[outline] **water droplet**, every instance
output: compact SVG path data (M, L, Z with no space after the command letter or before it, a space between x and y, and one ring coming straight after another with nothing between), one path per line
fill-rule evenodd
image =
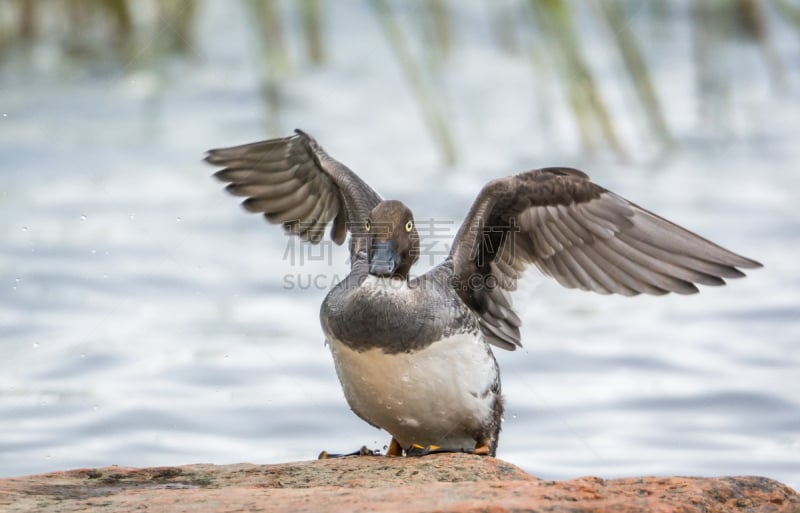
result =
M17 283L18 283L22 280L18 277L15 277L14 281Z
M183 219L179 216L177 218L176 216L176 221L179 222Z
M99 410L99 406L96 404L92 406L92 410L94 411L98 411Z
M90 254L94 255L96 254L96 250L95 249L91 249L90 252Z
M107 279L109 277L108 273L103 273L102 277L105 279Z
M85 353L80 353L80 358L85 358L86 354L85 356Z
M129 218L131 221L135 220L135 214L131 214L130 213Z
M28 227L27 226L23 226L22 229L22 231L28 231Z
M3 117L7 117L8 116L7 113L3 113Z
M230 358L229 357L229 354L225 354L224 357L226 359Z
M83 214L80 216L80 220L83 221L85 221L87 219L87 215Z
M32 344L34 349L38 349L40 345L41 344L37 341L38 342L33 342L33 344Z

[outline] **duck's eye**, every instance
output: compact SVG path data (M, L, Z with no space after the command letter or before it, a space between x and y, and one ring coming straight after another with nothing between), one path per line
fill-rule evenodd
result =
M371 229L371 224L369 220L368 219L365 223L364 227L366 232L369 232Z
M406 223L405 227L405 231L407 232L411 232L412 228L413 230L414 225L412 220L410 220Z

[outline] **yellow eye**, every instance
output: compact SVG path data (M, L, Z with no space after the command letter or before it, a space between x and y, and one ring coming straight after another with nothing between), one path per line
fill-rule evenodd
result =
M406 223L405 227L405 231L407 232L411 232L412 228L413 230L414 225L412 220L410 220Z
M367 233L368 232L369 232L371 228L371 224L369 220L368 219L365 223L364 227Z

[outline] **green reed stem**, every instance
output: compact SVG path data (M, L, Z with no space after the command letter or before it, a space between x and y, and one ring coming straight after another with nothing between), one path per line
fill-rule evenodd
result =
M421 69L414 59L409 44L396 16L386 0L369 0L369 4L378 18L384 33L412 88L420 106L427 125L438 145L444 159L449 166L456 162L456 152L455 145L444 117L440 110L436 99L431 89L426 82Z
M581 52L579 39L573 25L570 8L564 0L529 0L528 4L535 16L541 20L540 26L545 32L545 38L553 42L553 46L558 50L557 60L562 79L568 87L570 102L578 120L585 141L592 141L587 137L589 132L588 125L590 121L596 123L609 146L621 157L627 159L627 154L617 136L609 113L601 94L596 85L592 73Z
M638 97L644 108L650 128L665 145L672 146L674 142L664 117L658 96L650 78L650 74L637 40L631 30L624 8L619 0L599 0L598 3L605 18L610 27L615 42L625 65Z
M324 63L326 56L323 41L323 24L325 13L322 0L302 0L300 7L301 7L302 24L306 42L306 49L309 60L318 65Z

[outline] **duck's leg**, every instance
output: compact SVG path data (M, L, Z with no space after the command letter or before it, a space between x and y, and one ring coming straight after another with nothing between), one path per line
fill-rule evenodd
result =
M403 450L398 441L393 437L386 452L386 456L399 457L403 455Z
M324 450L318 455L318 459L340 458L344 457L353 456L375 456L376 452L370 449L363 445L359 450L350 453L340 454L331 454Z
M440 453L462 452L464 451L458 450L443 449L439 446L435 445L422 446L422 445L415 444L410 447L406 449L406 455L410 457L417 457Z
M485 456L492 455L492 448L491 450L492 443L489 438L484 438L477 442L473 453L477 455L481 455Z

